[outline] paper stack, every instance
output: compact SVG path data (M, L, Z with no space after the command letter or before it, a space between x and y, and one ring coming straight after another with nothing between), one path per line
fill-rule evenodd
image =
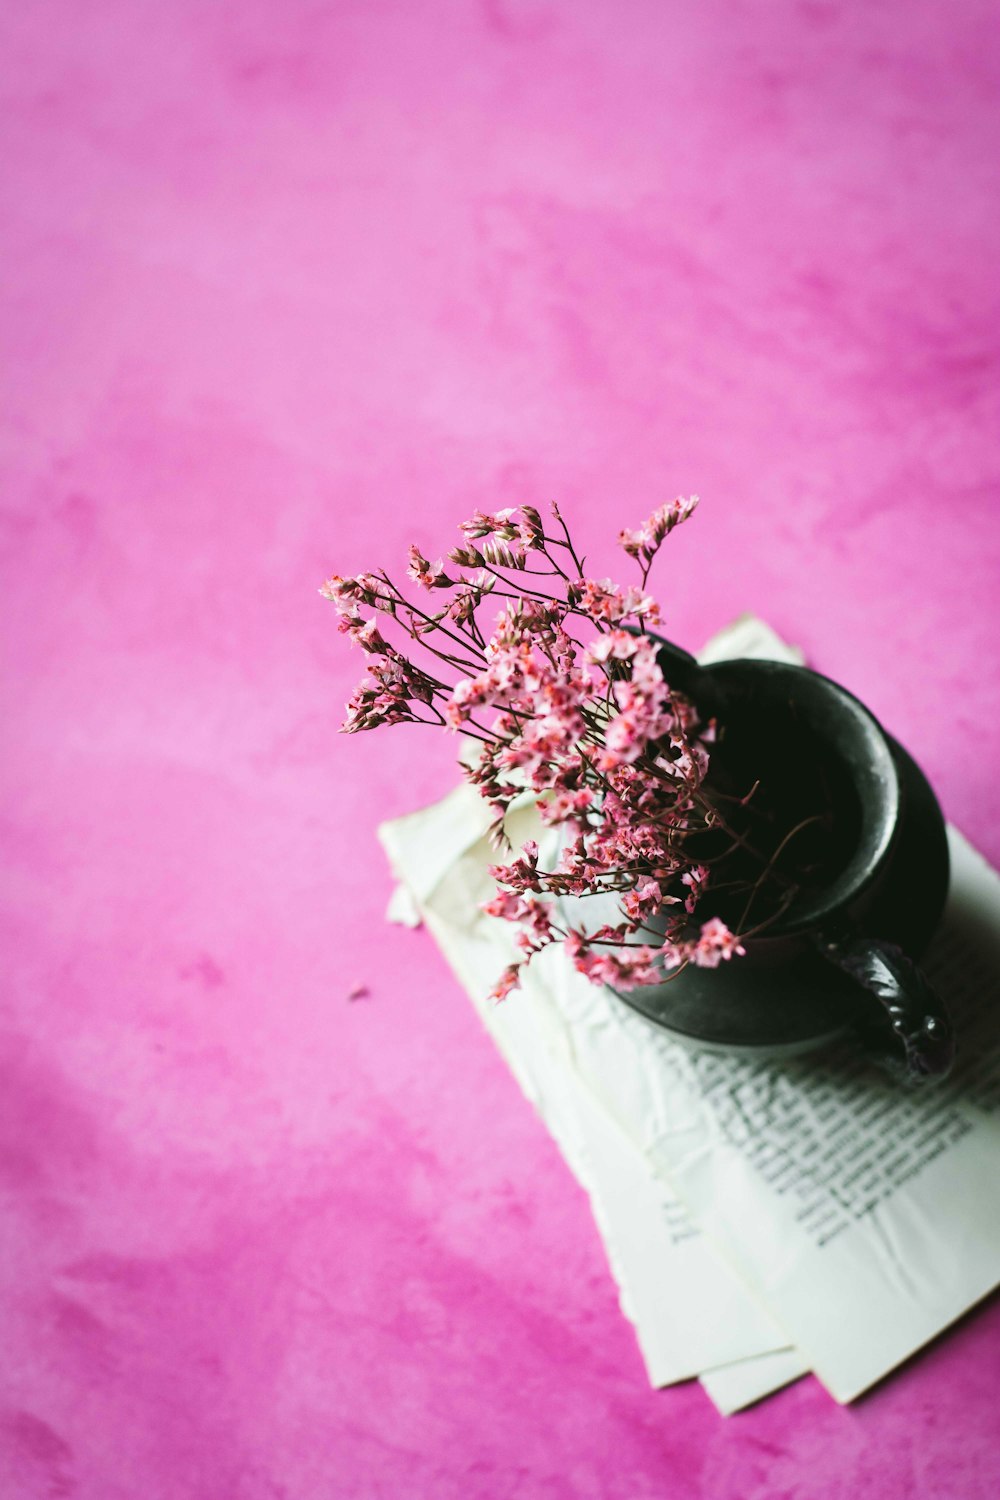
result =
M525 1093L537 1107L591 1201L626 1316L633 1322L651 1382L659 1387L696 1376L721 1413L735 1412L812 1369L838 1401L851 1401L1000 1283L1000 879L957 833L951 830L952 884L946 916L925 964L959 1021L960 1066L947 1084L911 1093L873 1069L848 1042L835 1052L770 1063L702 1051L682 1044L576 973L558 947L547 950L529 967L525 987L498 1006L483 999L511 954L511 927L479 911L494 889L486 867L496 859L484 836L490 814L473 790L463 785L443 802L383 826L379 833L402 888L392 906L396 919L423 920L471 998ZM745 617L711 643L703 660L752 655L802 660L761 622ZM522 837L533 831L529 806L523 811Z

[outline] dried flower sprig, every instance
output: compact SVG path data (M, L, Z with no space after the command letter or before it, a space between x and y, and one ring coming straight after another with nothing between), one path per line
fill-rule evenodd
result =
M474 515L458 527L464 540L443 559L430 560L411 546L406 576L428 596L426 609L406 597L384 572L329 578L320 591L337 609L340 627L369 657L368 674L350 700L343 732L354 733L388 723L427 723L450 728L481 742L481 753L462 771L494 810L494 845L509 848L504 826L508 810L526 790L535 794L542 823L563 829L563 845L552 869L541 869L537 844L529 841L511 861L491 868L499 891L483 910L518 923L521 958L504 970L492 993L499 1000L517 985L522 967L551 942L562 941L575 966L592 980L624 988L656 983L688 963L711 967L744 951L739 938L717 914L702 919L711 870L695 853L699 833L731 829L704 785L715 725L701 722L692 703L668 685L647 628L659 621L659 607L644 589L653 560L666 537L695 511L697 496L661 505L638 529L622 531L618 542L642 571L637 587L589 578L557 505L552 505L553 532L531 505ZM619 920L588 932L565 916L565 899L616 896ZM435 662L418 665L385 637L390 623Z

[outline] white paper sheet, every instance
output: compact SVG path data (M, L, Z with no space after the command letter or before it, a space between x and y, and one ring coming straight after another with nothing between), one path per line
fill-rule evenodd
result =
M802 1355L796 1349L784 1349L703 1373L700 1377L700 1384L722 1415L730 1415L751 1405L808 1373L808 1366Z
M665 1170L698 1221L741 1274L757 1289L835 1398L850 1401L944 1328L1000 1282L1000 1049L997 1042L1000 1013L1000 880L958 834L950 833L953 878L946 923L927 965L964 1024L960 1043L963 1061L950 1083L921 1092L905 1092L848 1049L842 1057L770 1066L681 1049L629 1024L630 1041L608 1076L616 1076L629 1053L633 1078L643 1074L644 1097L618 1098L655 1168ZM577 1059L592 1086L604 1091L592 1056ZM591 998L573 985L581 1014ZM618 1048L602 1048L601 1068Z
M513 1004L496 1005L483 999L497 971L498 952L509 958L510 931L478 910L494 889L485 867L496 859L482 838L455 858L430 892L414 892L424 921L477 1006L486 1026L530 1099L539 1108L574 1172L590 1194L629 1315L635 1324L652 1383L663 1384L690 1377L708 1368L782 1346L787 1340L764 1310L751 1307L735 1275L706 1248L664 1180L655 1176L613 1119L584 1088L571 1059L577 1041L553 1001L551 989L561 979L561 969L550 961L538 961L528 973L525 987ZM437 830L425 814L414 821L401 820L382 831L397 872L417 871L420 847ZM475 793L463 787L451 795L466 806L466 830L479 818L482 804Z

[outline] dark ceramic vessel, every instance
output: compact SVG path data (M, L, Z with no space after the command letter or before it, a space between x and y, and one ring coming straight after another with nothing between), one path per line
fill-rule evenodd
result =
M948 891L949 863L944 821L933 791L912 759L853 695L831 680L804 667L759 660L729 661L703 667L677 648L663 642L661 661L670 685L694 699L704 716L717 715L738 747L742 741L791 788L812 758L823 765L840 852L828 879L747 943L747 955L710 970L689 966L665 984L621 993L621 998L653 1022L694 1043L761 1057L788 1055L821 1046L853 1028L879 1060L912 1082L944 1075L953 1056L952 1028L944 1007L917 965L940 917Z

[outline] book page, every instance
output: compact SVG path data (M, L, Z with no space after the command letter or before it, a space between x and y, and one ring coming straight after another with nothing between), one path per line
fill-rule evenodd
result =
M808 1365L803 1356L795 1349L780 1350L703 1373L700 1377L700 1384L722 1415L730 1415L751 1405L808 1373Z
M957 833L951 830L952 888L945 920L927 965L960 1022L960 1063L951 1081L920 1091L908 1090L871 1067L859 1049L847 1043L833 1053L771 1064L688 1048L624 1008L602 1013L601 1047L588 1045L595 989L567 968L563 1003L580 1040L575 1059L582 1076L683 1198L697 1222L763 1300L837 1400L849 1401L946 1326L1000 1281L1000 1048L997 1041L1000 1018L1000 879Z
M736 1347L759 1347L785 1337L769 1317L764 1323L758 1306L723 1271L709 1244L672 1190L654 1176L629 1139L604 1114L585 1090L574 1088L572 1105L580 1125L591 1202L622 1297L622 1308L633 1321L652 1385L664 1385L679 1377L679 1351L688 1350L688 1363L721 1413L729 1414L807 1373L806 1363L796 1350L781 1349L729 1363ZM724 1302L712 1301L722 1293Z

